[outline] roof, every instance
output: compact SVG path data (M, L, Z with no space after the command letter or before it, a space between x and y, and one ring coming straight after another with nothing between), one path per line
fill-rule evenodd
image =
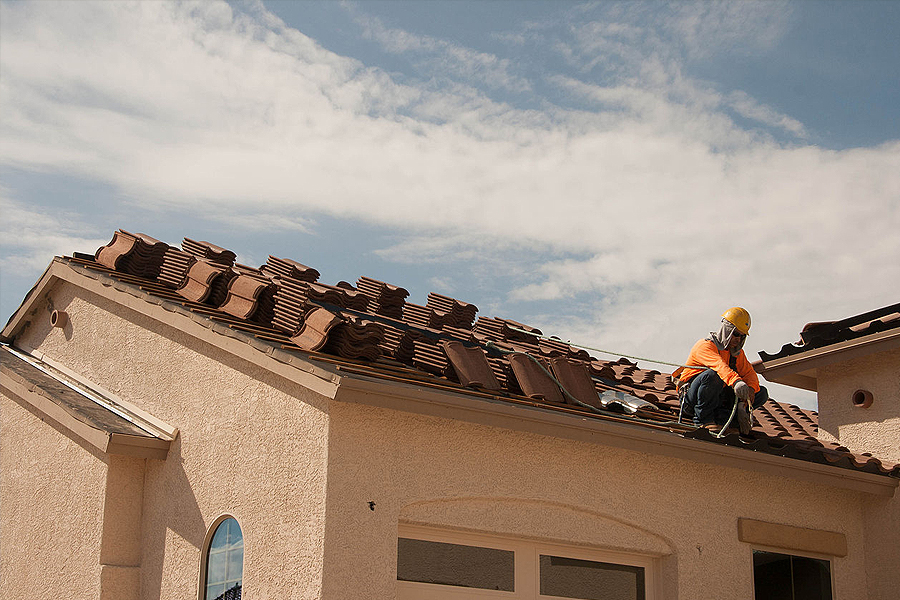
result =
M836 321L818 322L806 324L800 334L800 340L792 344L785 344L779 351L772 353L759 351L761 362L754 365L768 380L815 391L817 387L817 370L822 367L871 354L900 348L900 304L895 304Z
M505 318L478 316L476 306L441 294L429 294L424 305L410 302L405 288L367 277L331 285L320 283L318 270L293 260L271 256L259 269L234 263L235 254L216 245L186 238L178 248L150 237L118 230L111 242L92 255L79 254L55 260L84 275L130 289L132 294L173 310L183 310L221 334L244 338L254 347L287 362L293 355L325 365L339 366L342 373L457 393L545 411L631 425L685 438L862 472L900 478L900 465L885 464L866 454L852 454L847 448L817 440L817 413L772 401L753 413L758 421L747 438L732 434L718 438L679 419L679 405L673 381L667 373L643 368L626 358L604 361L560 339L546 336L537 328ZM12 341L23 317L21 307L4 330L3 336Z
M4 376L2 386L4 393L48 416L80 438L103 452L161 459L165 459L175 431L164 426L158 427L114 399L100 393L69 377L46 362L5 346L0 346L0 371Z
M896 304L836 321L819 322L809 323L804 326L800 334L800 340L792 344L786 344L776 353L758 352L764 362L795 355L806 352L884 332L892 332L900 329L900 304Z

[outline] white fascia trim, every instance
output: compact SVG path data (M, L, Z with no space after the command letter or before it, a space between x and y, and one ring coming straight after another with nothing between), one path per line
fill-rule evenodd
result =
M755 471L883 496L892 496L900 483L896 478L815 463L681 437L673 432L659 431L640 426L573 415L446 391L433 390L414 385L382 381L348 374L344 376L335 400L445 418L593 443L656 455L661 455L708 464Z

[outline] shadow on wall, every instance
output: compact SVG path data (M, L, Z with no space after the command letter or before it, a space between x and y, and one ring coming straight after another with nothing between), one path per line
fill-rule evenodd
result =
M164 565L189 565L190 580L173 583L172 578L168 579L170 585L178 585L185 592L178 597L193 597L196 591L195 575L199 572L200 551L206 534L206 527L196 497L183 467L181 452L181 436L172 442L166 461L148 459L145 480L144 511L142 516L143 542L142 569L142 596L147 597L164 597L162 591ZM168 539L170 530L175 539ZM167 595L173 592L167 589Z

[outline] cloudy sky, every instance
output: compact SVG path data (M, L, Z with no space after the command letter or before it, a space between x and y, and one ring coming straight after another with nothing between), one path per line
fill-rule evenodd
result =
M796 340L804 323L845 317L897 302L900 265L900 3L883 1L821 2L581 2L432 0L427 2L2 2L0 34L0 316L5 322L55 255L96 251L118 227L177 244L186 236L233 249L244 264L261 265L270 253L316 267L327 284L367 276L404 286L421 305L432 290L478 305L480 315L512 318L585 346L680 363L694 341L715 327L720 313L734 304L747 307L755 321L747 346L751 358ZM814 408L815 395L774 386L775 398Z

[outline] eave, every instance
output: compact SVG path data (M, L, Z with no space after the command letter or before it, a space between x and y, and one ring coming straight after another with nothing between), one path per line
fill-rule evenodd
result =
M67 435L105 454L115 454L165 460L171 443L178 434L176 429L102 392L70 379L41 361L3 345L0 349L2 360L0 367L0 392L42 419L55 423Z
M900 327L862 337L767 361L755 363L756 370L768 381L817 392L818 369L834 364L878 353L900 348Z
M335 400L458 420L490 426L591 443L659 456L764 473L882 496L892 496L900 483L897 478L784 457L685 437L662 426L650 427L629 423L626 417L620 420L589 418L581 415L547 411L541 408L538 403L516 405L484 393L482 397L384 381L359 375L343 375Z
M12 341L35 319L47 318L46 306L56 284L70 285L114 302L118 314L131 321L130 311L148 318L164 330L168 328L257 366L276 378L281 377L334 400L372 404L522 430L706 463L768 472L876 494L892 495L898 483L895 470L880 468L881 474L855 463L848 468L822 463L822 451L814 452L816 462L771 453L772 447L761 451L738 443L714 442L684 437L690 425L670 425L620 415L598 415L568 407L548 404L514 395L496 395L432 377L391 377L388 373L372 374L380 369L337 356L299 350L285 344L274 330L264 330L195 304L185 304L173 293L160 293L160 285L134 276L85 267L57 258L2 331L3 340Z

